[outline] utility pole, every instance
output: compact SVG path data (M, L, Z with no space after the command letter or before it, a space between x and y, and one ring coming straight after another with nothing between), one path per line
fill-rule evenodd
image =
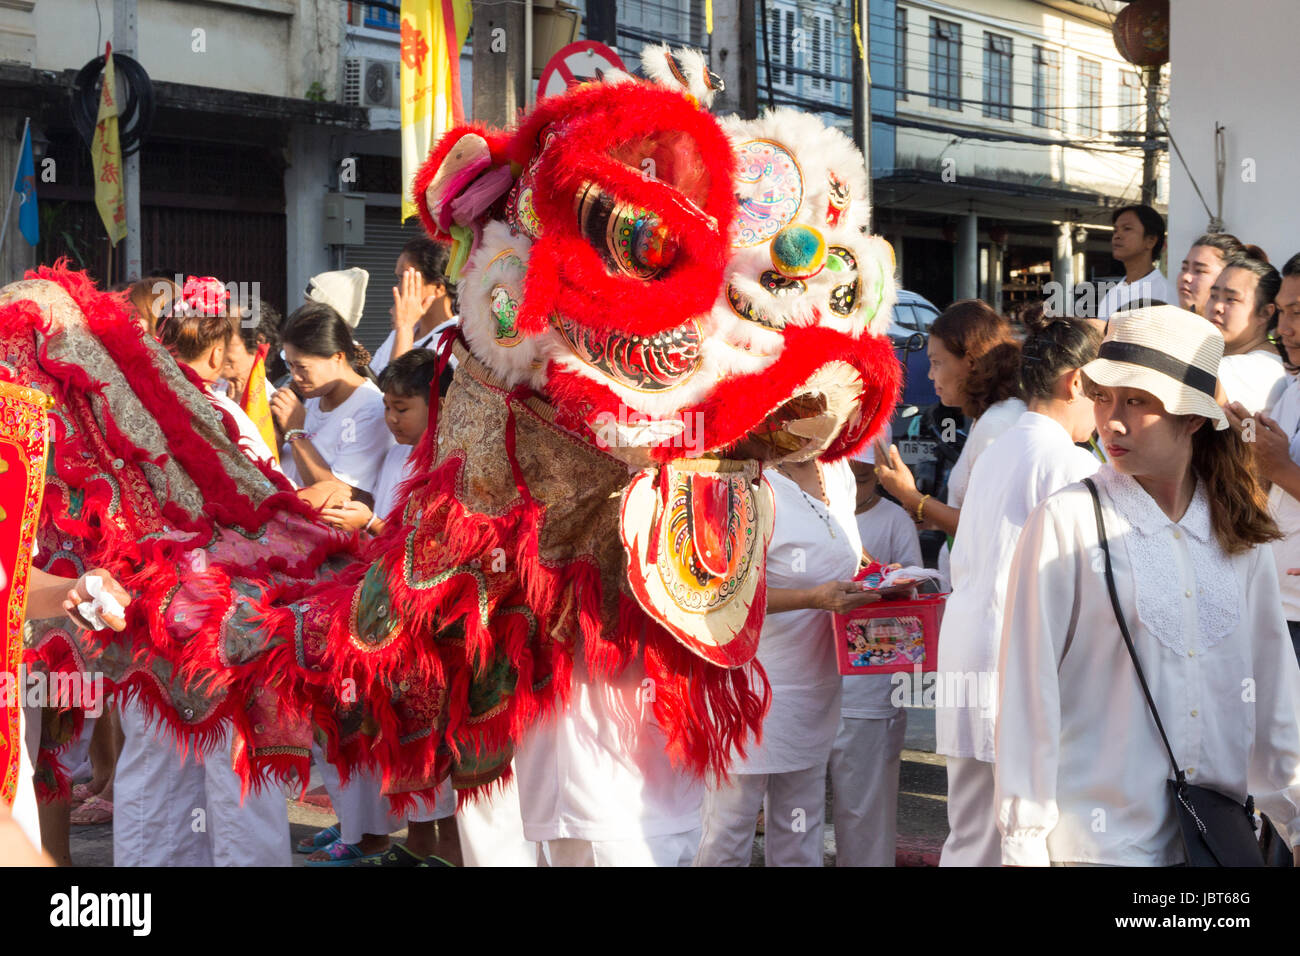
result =
M1142 203L1149 206L1154 206L1158 179L1158 152L1156 144L1159 121L1159 103L1158 98L1161 76L1161 66L1143 67L1145 75L1146 111L1142 180Z
M125 267L124 278L128 280L138 279L142 275L140 192L140 154L139 150L123 158L123 185L127 230L125 241ZM115 52L139 60L137 49L137 25L136 0L114 0L114 22L113 47ZM126 84L119 73L117 96L117 103L124 102L123 94Z
M588 40L601 42L613 49L617 49L617 13L615 0L586 0L586 36Z
M504 127L511 125L527 102L527 90L534 80L527 74L531 55L527 48L532 37L526 36L527 11L522 3L502 3L497 0L473 0L474 41L472 55L473 89L472 115L474 120L493 126Z
M869 215L872 208L871 157L871 81L870 77L869 0L850 0L850 60L852 77L853 121L854 140L864 157L867 175L866 180L867 186L866 207ZM853 29L855 23L861 28L861 55ZM865 226L869 232L872 226L869 219Z

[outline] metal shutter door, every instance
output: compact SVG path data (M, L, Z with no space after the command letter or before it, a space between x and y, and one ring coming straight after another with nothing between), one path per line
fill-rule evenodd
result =
M391 330L390 310L393 302L391 291L396 282L394 272L397 258L404 244L411 239L425 234L418 217L411 217L404 226L399 225L400 210L396 207L366 206L365 245L344 247L346 267L361 267L369 272L364 309L355 337L373 353L383 342Z

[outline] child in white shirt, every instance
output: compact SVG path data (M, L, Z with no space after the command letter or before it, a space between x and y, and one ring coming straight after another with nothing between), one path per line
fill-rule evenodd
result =
M837 866L893 866L895 862L899 777L906 724L906 712L892 703L893 674L845 676L842 680L841 720L829 762L833 793L833 816ZM874 456L870 445L851 465L857 484L856 515L864 551L876 562L911 567L923 565L916 524L899 505L881 497L874 472Z

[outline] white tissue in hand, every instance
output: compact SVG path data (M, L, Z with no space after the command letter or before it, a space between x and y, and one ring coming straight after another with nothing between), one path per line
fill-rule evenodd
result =
M109 627L99 614L102 612L118 618L124 617L124 609L114 596L106 591L103 579L95 574L85 579L85 589L91 600L78 603L78 612L91 626L91 630L100 630Z

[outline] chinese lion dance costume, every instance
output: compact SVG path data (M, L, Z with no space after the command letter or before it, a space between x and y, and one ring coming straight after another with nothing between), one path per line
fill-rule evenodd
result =
M388 528L368 545L324 528L278 475L260 470L237 450L233 430L164 351L130 322L125 304L63 269L43 269L0 293L0 366L11 379L54 395L53 445L41 531L41 561L56 573L103 565L134 593L122 635L73 633L61 622L44 622L29 635L30 654L54 669L100 670L119 691L136 694L183 739L234 724L237 768L252 782L269 772L306 781L313 729L340 770L377 766L396 809L446 779L471 792L501 778L525 730L565 700L576 660L595 678L617 676L635 662L654 683L653 710L675 764L692 773L720 773L760 730L769 692L754 658L765 610L765 555L774 503L761 471L779 461L848 456L882 427L896 402L901 370L883 331L895 299L889 246L863 233L868 211L862 155L814 116L779 109L753 121L714 118L706 109L716 85L699 53L652 46L642 56L650 82L619 73L541 101L509 132L464 125L443 136L416 177L414 191L426 231L452 244L462 324L442 345L459 363L446 398L432 397L431 420Z

